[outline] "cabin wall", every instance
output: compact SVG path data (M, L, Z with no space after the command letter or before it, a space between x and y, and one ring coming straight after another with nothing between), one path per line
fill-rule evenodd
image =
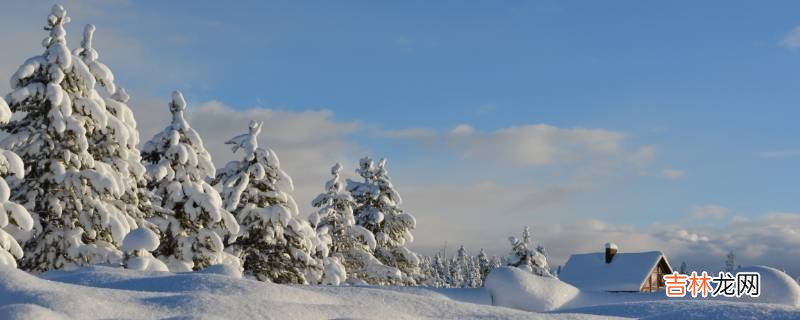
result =
M643 292L657 292L665 289L664 279L664 275L670 274L671 270L665 260L662 258L656 266L651 271L640 291Z

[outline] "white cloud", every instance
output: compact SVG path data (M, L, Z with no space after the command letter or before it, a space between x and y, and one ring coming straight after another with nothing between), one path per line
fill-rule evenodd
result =
M471 126L467 124L460 124L450 130L449 134L452 136L456 137L461 136L467 136L472 135L475 131L475 129Z
M482 132L466 124L462 124L452 129L446 139L448 144L460 153L463 157L471 159L496 161L502 163L520 166L536 166L560 164L574 164L597 161L611 161L618 162L630 156L623 146L625 135L618 132L602 129L570 128L560 128L545 124L528 125L504 128L489 132Z
M709 218L717 220L725 218L729 210L727 208L717 205L704 205L702 206L697 206L693 207L691 211L690 216L695 219L705 219Z
M671 168L665 168L660 171L659 176L662 178L672 180L677 180L682 179L686 177L686 173L682 170Z
M800 26L796 26L780 41L779 45L785 48L792 49L796 49L800 48Z

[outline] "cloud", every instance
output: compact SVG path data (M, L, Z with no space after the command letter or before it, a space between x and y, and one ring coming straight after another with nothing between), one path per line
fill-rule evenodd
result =
M500 164L524 167L571 164L584 164L594 162L621 162L644 163L654 160L655 152L653 146L643 146L636 150L630 150L624 145L625 135L619 132L603 129L573 128L561 128L546 124L535 124L501 128L490 132L481 131L468 124L460 124L442 134L431 129L417 128L384 132L384 136L409 139L427 143L435 143L446 147L467 159L496 162Z
M784 37L780 42L779 45L785 48L792 49L796 49L800 48L800 26L795 27L787 34Z
M250 120L264 121L259 140L260 146L272 148L281 159L281 168L293 178L295 187L294 196L304 216L311 212L310 201L319 193L323 191L324 183L330 176L329 168L336 162L341 162L345 167L351 169L356 160L352 155L362 153L362 147L351 142L347 137L361 129L360 123L353 121L337 121L332 111L326 110L295 112L265 108L235 109L218 101L210 101L197 104L190 103L188 117L190 124L203 138L206 149L211 153L216 166L221 167L231 160L237 159L243 155L232 153L230 146L223 143L230 138L246 132ZM167 107L167 99L147 99L130 104L137 118L141 139L144 143L167 125L170 117Z
M776 150L771 150L760 152L756 155L763 158L774 158L795 157L800 156L800 149L778 149Z
M682 179L686 177L686 173L682 170L671 168L665 168L660 171L659 176L662 178L672 180L677 180Z

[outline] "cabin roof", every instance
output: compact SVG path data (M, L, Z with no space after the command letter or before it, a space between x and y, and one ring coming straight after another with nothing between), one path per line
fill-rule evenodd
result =
M610 263L605 263L605 253L593 253L575 254L570 257L559 276L562 281L569 283L578 288L595 291L640 291L652 270L659 262L663 258L670 270L672 269L661 251L651 251L647 252L627 253L616 253Z

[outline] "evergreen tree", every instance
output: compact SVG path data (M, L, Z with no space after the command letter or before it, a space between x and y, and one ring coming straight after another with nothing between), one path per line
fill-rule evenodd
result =
M309 217L311 224L330 249L330 255L336 257L343 263L348 277L353 281L359 280L373 284L391 283L401 281L400 273L398 269L384 265L372 255L377 245L375 238L372 232L361 226L355 224L353 209L355 202L352 196L346 192L340 178L342 167L338 162L331 169L332 179L327 182L325 186L326 191L318 195L312 202L312 206L320 209Z
M321 245L315 232L306 221L298 217L298 208L290 193L294 190L292 180L280 167L279 159L273 150L258 147L257 135L261 132L262 123L252 121L249 126L249 132L229 140L225 144L232 144L234 153L240 149L244 151L244 159L229 162L212 183L222 189L222 193L225 209L234 213L242 228L240 236L228 250L242 259L245 274L253 276L262 281L302 284L319 282L323 272L323 260L327 255L327 248ZM331 271L339 270L333 267Z
M727 255L726 257L725 264L726 269L724 269L728 272L733 272L736 270L736 266L735 255L732 249Z
M400 195L394 188L385 169L386 159L380 160L377 164L369 157L360 159L359 168L355 171L363 178L363 182L348 180L347 189L355 200L357 205L354 211L356 222L372 232L375 236L377 244L374 254L377 259L385 265L399 269L402 273L402 279L399 284L414 284L419 276L419 260L416 254L405 247L414 240L411 231L416 227L416 220L412 215L404 212L399 207L402 201Z
M4 177L0 181L0 265L17 266L16 260L22 259L23 254L23 250L13 235L13 231L30 231L33 225L33 219L24 207L14 202L10 201L10 188L6 181L6 178L20 179L24 178L24 166L21 158L14 153L10 151L0 149L0 177ZM11 112L8 106L4 100L0 97L0 123L6 123L10 120ZM3 229L11 229L11 234Z
M431 281L433 287L444 288L448 287L448 285L445 281L445 277L444 276L446 267L443 261L444 260L440 254L438 254L433 257L432 264L433 277Z
M513 236L509 238L512 248L510 253L508 256L508 265L520 268L531 272L540 276L545 276L552 277L549 268L543 246L539 246L534 250L530 249L531 241L531 236L528 226L525 226L523 232L523 238L520 240Z
M175 91L169 106L172 116L171 124L145 144L142 150L142 157L148 164L149 188L154 191L158 206L169 211L160 213L150 219L158 228L161 238L160 244L154 252L156 256L167 264L171 271L199 270L213 264L225 263L236 265L237 260L224 253L223 239L227 237L233 239L239 231L239 225L233 215L224 208L220 195L206 180L214 177L215 171L211 158L197 132L190 127L184 116L186 105L182 93Z
M482 284L488 275L493 269L491 263L483 248L481 249L477 258L481 281Z
M688 270L687 269L687 265L685 261L683 262L682 262L679 269L679 273L682 274L687 274Z
M46 49L44 54L28 59L11 78L13 90L7 97L11 111L21 114L20 118L1 127L10 134L1 142L0 146L19 155L26 169L25 177L11 184L13 199L24 204L35 220L33 228L24 245L25 255L21 262L21 268L37 272L102 262L118 264L122 257L119 247L125 236L136 223L133 219L113 205L113 201L121 196L123 187L114 178L113 167L95 160L88 151L90 142L86 137L107 124L106 113L95 87L95 79L87 65L78 57L71 54L66 44L66 32L63 26L70 21L63 6L55 5L48 16L46 30L51 33L41 42Z
M74 49L74 55L79 57L84 62L95 79L99 90L93 98L103 111L102 121L94 122L92 130L87 130L87 137L89 144L88 150L95 160L109 165L114 169L110 172L119 185L123 186L123 194L114 200L114 205L122 211L137 220L137 224L146 224L144 219L153 215L153 207L150 202L149 193L146 189L145 168L141 161L140 151L138 150L139 136L137 125L132 112L126 103L130 99L125 90L116 86L114 76L108 66L98 60L99 54L93 47L94 33L96 29L94 25L88 24L84 30L84 37L80 48Z
M476 257L470 256L468 260L468 266L465 279L466 281L466 287L475 288L483 286L483 282L479 264Z
M450 269L452 282L451 285L453 287L466 287L467 278L468 259L466 250L463 245L461 245L452 260Z

